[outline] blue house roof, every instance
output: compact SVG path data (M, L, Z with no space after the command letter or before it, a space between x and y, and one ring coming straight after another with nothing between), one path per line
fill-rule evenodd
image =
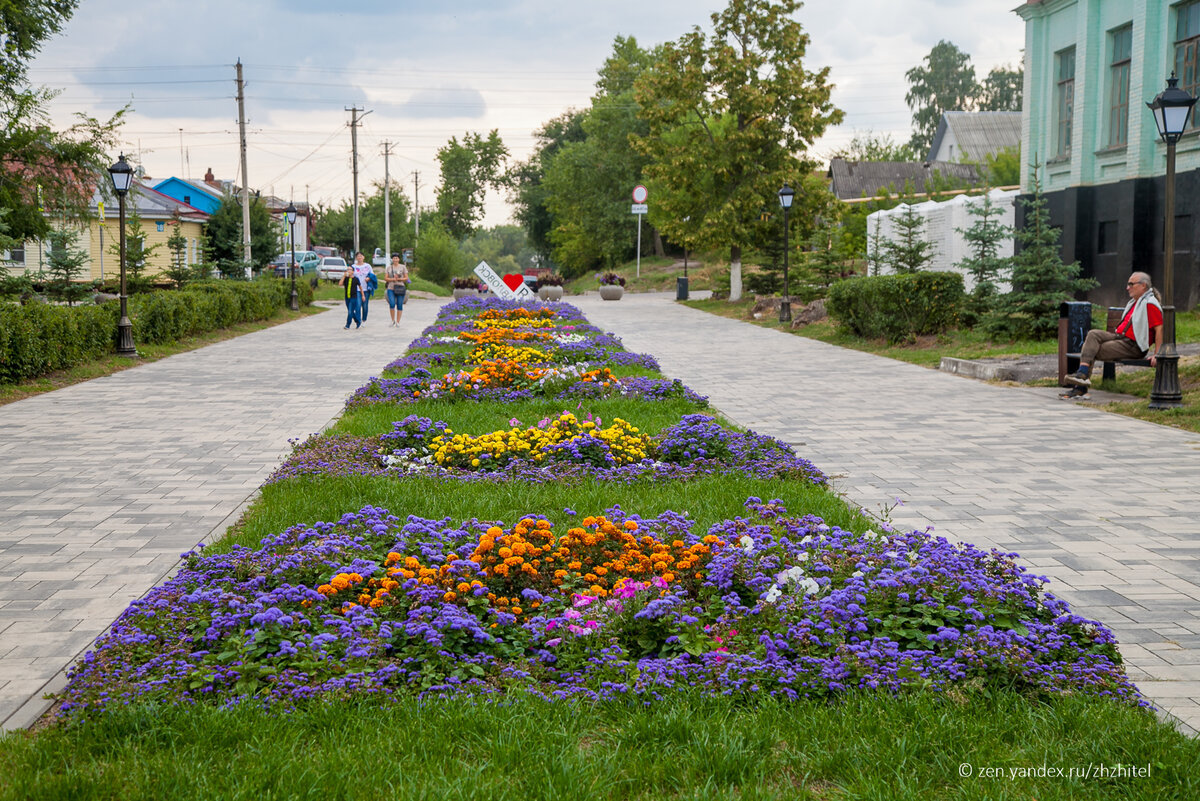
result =
M191 181L175 177L171 177L162 181L154 186L154 190L209 214L214 213L220 206L224 199L223 193L215 188L196 181Z

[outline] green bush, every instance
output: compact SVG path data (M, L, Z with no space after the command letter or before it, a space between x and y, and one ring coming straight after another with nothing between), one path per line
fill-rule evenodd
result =
M927 334L941 333L957 324L965 296L962 276L956 273L938 272L921 272L908 274L850 278L830 286L826 307L829 315L858 336L869 339L883 338L892 343Z
M61 306L35 302L25 305L0 303L0 383L12 383L83 363L115 351L120 301L113 300L101 305ZM290 303L291 282L269 278L252 281L205 281L188 284L183 290L165 290L130 297L127 304L135 343L162 344L244 322L268 319ZM301 304L310 304L314 293L306 280L296 282Z

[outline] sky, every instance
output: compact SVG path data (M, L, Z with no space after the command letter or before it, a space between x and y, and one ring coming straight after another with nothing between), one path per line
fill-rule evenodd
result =
M643 48L677 39L694 28L711 29L710 15L726 5L718 0L440 0L186 0L81 0L73 17L30 64L30 81L61 92L50 107L55 123L66 126L78 111L105 118L127 104L131 107L120 133L127 156L155 181L175 175L199 180L210 167L216 177L240 182L235 63L244 64L249 186L282 198L336 206L352 197L350 107L364 110L358 134L360 192L385 178L384 142L389 143L388 173L411 200L416 182L419 205L432 206L438 177L436 151L454 136L497 129L515 160L528 158L541 125L571 108L587 108L597 74L617 35L635 37ZM1012 10L1018 0L809 0L796 16L811 37L804 68L830 67L834 102L846 119L817 142L811 154L822 160L858 133L890 134L896 142L907 141L912 130L904 74L944 38L969 54L980 79L993 67L1019 65L1024 41L1023 23ZM502 195L491 194L487 203L486 225L509 223L511 210Z

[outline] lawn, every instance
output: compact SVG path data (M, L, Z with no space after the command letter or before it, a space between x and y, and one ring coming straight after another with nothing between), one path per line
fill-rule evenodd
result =
M289 798L391 795L407 798L840 798L1194 798L1200 790L1200 746L1140 705L1104 622L1078 619L1012 559L947 542L928 532L901 532L846 505L801 453L714 416L702 398L658 375L650 358L630 354L563 304L547 316L472 297L449 305L413 347L352 399L337 426L299 446L221 543L187 555L180 573L131 607L75 671L54 715L36 730L0 739L0 798Z

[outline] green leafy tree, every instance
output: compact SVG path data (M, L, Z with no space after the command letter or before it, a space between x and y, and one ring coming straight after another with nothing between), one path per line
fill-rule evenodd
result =
M79 235L76 231L65 228L53 228L48 237L50 247L47 256L47 274L46 291L50 296L66 301L71 305L87 296L93 289L92 283L81 280L85 273L85 266L89 260L88 254L78 246Z
M126 219L126 235L125 262L127 289L130 294L148 291L151 283L149 277L144 275L150 258L159 248L161 244L147 245L147 234L136 204L129 204ZM119 259L121 254L119 237L114 240L109 251Z
M242 241L243 237L241 199L228 194L210 217L206 227L209 258L224 274L232 276L240 274L244 271ZM253 269L262 269L277 253L278 231L264 205L256 198L252 198L250 205L250 222L252 263Z
M923 159L924 154L917 155L909 143L896 143L889 134L877 134L871 130L861 134L855 133L849 144L833 152L830 157L853 161L880 162L911 162Z
M923 60L923 64L912 68L905 74L910 88L905 97L906 103L913 112L914 131L909 145L916 154L928 154L938 125L944 112L973 110L979 92L974 69L970 62L970 56L948 41L941 40Z
M544 184L545 172L566 143L582 141L586 135L583 130L582 121L585 112L572 110L544 124L534 135L537 143L529 159L512 165L508 173L509 199L514 208L513 218L525 228L529 244L536 252L540 261L550 261L552 254L551 231L554 225L554 218L548 207L548 192Z
M312 235L315 242L335 246L345 253L352 255L353 243L353 204L348 200L336 209L315 208ZM359 213L360 246L368 257L376 247L386 249L384 241L384 193L382 181L374 184L375 192L360 202ZM391 253L413 246L414 238L410 202L399 184L393 180L389 205L391 228Z
M742 292L742 249L764 232L759 217L764 200L772 198L785 182L795 186L817 166L803 155L828 126L840 122L844 114L832 105L828 67L812 72L803 66L809 38L795 16L802 4L797 0L730 0L725 9L712 15L712 34L705 34L698 27L662 48L660 59L636 82L636 96L649 129L648 135L634 138L635 146L651 159L645 175L660 185L673 184L678 190L655 201L653 223L668 233L686 217L691 217L697 248L730 247L730 300L740 299ZM794 218L814 217L810 204L827 199L798 192L793 207ZM702 215L698 215L688 192L710 189ZM678 128L680 132L672 138L665 135Z
M982 111L1007 111L1018 112L1022 110L1023 90L1023 67L1014 68L1008 67L997 67L991 70L978 89L978 108Z
M501 225L476 231L459 245L466 266L472 267L480 261L485 261L500 273L526 272L535 265L535 252L528 243L525 228L513 225ZM503 272L498 265L505 265Z
M918 272L932 262L936 254L936 247L925 238L925 218L915 210L912 204L904 206L903 212L892 217L895 232L892 237L884 241L882 259L883 263L896 273L911 273Z
M989 154L985 157L984 168L988 184L999 187L1007 187L1020 185L1020 164L1021 154L1019 146L1002 149L993 154Z
M1036 166L1033 171L1033 194L1021 200L1025 211L1024 225L1015 231L1018 249L1012 260L1012 291L998 298L994 310L983 322L989 335L998 337L1044 339L1057 336L1059 304L1099 285L1094 279L1081 277L1081 268L1077 261L1066 265L1061 258L1060 233L1051 223L1047 201L1041 187L1040 178Z
M461 142L454 136L437 153L440 169L440 184L436 193L438 211L446 231L458 241L474 231L483 215L485 195L488 188L503 189L505 180L505 164L509 151L500 138L497 130L493 129L485 139L475 132L466 133Z
M423 279L442 286L448 286L452 278L461 275L465 275L468 269L466 258L460 249L457 240L438 222L422 225L420 238L416 250L416 263L415 274Z
M41 0L35 3L28 0L0 0L0 31L4 35L0 42L0 94L7 98L20 94L25 91L27 64L39 51L43 42L61 30L78 6L78 0Z
M553 258L567 275L580 275L592 269L610 269L635 256L637 237L636 218L630 215L630 190L643 180L643 171L648 158L630 145L630 136L644 136L649 128L640 116L634 86L639 76L652 67L656 54L640 48L634 38L617 37L611 54L601 68L591 106L579 121L584 139L565 143L547 167L544 182L546 204L554 222L549 236ZM654 231L643 231L644 247L655 240Z

